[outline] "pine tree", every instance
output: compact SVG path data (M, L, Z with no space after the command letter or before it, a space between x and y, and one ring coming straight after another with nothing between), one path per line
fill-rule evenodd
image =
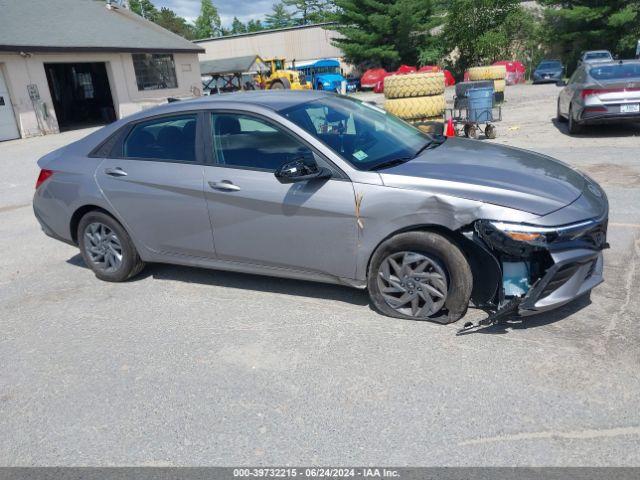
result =
M129 5L130 10L146 19L151 21L155 21L159 13L157 9L150 0L130 0Z
M193 26L187 23L187 22L184 18L177 15L170 9L163 7L156 16L154 22L160 26L187 39L191 40L195 39L195 30Z
M389 69L394 69L401 63L416 65L419 52L426 42L428 37L427 24L433 12L430 0L334 0L338 10L332 18L337 22L333 28L342 36L334 40L334 44L342 49L348 62L365 66L382 66Z
M265 18L265 23L266 27L270 29L274 29L288 27L294 25L294 22L291 14L286 8L284 4L281 2L273 5L271 14L267 14Z
M328 20L334 8L332 0L283 0L284 5L293 9L293 16L296 21L302 25L318 23L324 22Z
M249 20L246 26L248 32L254 32L264 30L264 27L261 21L262 20L256 19L258 20Z
M640 0L611 0L605 1L583 0L562 1L554 0L542 0L549 8L545 12L545 25L548 31L552 36L547 35L550 48L559 50L558 52L569 64L570 70L574 67L582 50L601 49L608 49L622 58L632 58L634 54L637 43L640 38Z
M222 31L220 18L216 7L213 5L212 0L201 0L201 8L200 13L195 22L195 30L197 38L208 38L221 35Z
M242 22L235 16L234 17L232 23L231 30L231 34L235 34L246 33L247 31L247 26Z

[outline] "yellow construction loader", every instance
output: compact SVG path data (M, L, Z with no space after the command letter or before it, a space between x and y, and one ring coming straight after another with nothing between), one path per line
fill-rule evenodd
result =
M280 89L303 90L312 88L311 84L307 82L304 74L294 69L285 69L285 58L262 59L263 64L269 68L269 70L259 72L257 76L257 81L261 84L264 89Z

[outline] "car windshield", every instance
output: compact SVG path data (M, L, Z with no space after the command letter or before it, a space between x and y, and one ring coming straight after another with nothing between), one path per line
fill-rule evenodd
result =
M591 68L589 73L591 77L597 80L619 80L632 78L639 79L640 77L640 63L629 63L625 64L620 64L599 66Z
M544 61L539 64L538 68L559 68L561 67L561 63L557 61Z
M322 98L290 107L279 112L284 116L317 138L357 169L362 170L373 170L410 160L427 148L441 143L423 132L374 105L350 98L337 96L327 96Z
M610 59L612 58L610 53L608 52L595 52L591 53L585 54L585 59L589 60L596 59Z

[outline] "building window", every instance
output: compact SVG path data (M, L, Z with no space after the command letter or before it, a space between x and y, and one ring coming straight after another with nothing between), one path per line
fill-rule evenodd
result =
M172 54L132 54L138 90L151 90L177 88L177 82L174 59Z

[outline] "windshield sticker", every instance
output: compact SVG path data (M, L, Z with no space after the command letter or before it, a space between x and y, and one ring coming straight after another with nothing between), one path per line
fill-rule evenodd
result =
M357 151L352 154L357 160L361 161L365 160L368 156L364 151L360 150Z

